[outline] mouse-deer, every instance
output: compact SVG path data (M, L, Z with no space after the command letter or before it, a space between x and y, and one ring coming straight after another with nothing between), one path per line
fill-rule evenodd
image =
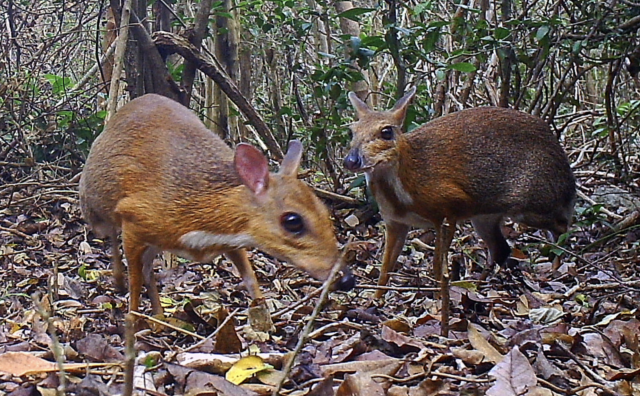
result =
M386 225L385 247L381 272L378 285L385 285L401 251L410 227L436 227L434 273L443 288L443 312L448 306L448 291L447 254L458 222L468 218L489 249L488 264L507 262L511 250L501 231L502 218L509 217L530 226L551 231L556 237L566 232L571 220L575 195L575 181L566 155L546 122L539 118L513 109L486 107L467 109L438 118L408 133L402 133L407 107L417 91L414 86L389 111L374 111L353 92L348 95L359 119L350 126L353 136L350 150L344 161L344 166L351 171L364 171L368 186L376 200ZM384 291L379 289L376 293L377 298L383 297ZM448 325L443 313L443 333Z
M142 284L144 278L155 314L162 311L151 264L154 258L160 251L170 251L180 256L200 261L207 261L222 253L236 265L252 298L262 298L256 277L246 253L247 248L255 247L305 270L317 279L325 280L335 265L342 265L342 259L327 208L297 176L303 148L299 141L292 141L278 173L269 173L267 159L259 150L248 144L240 144L234 151L204 125L192 111L173 100L154 94L149 94L133 100L119 110L93 144L80 183L80 201L82 213L97 235L110 237L113 244L112 261L117 288L124 289L125 277L117 236L121 231L124 252L128 262L130 310L138 311ZM347 272L338 283L341 288L353 287L353 276Z

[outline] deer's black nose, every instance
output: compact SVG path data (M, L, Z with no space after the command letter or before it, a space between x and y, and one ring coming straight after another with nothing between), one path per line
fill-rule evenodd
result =
M362 168L362 160L357 150L352 150L344 159L343 163L345 168L351 171L356 171Z

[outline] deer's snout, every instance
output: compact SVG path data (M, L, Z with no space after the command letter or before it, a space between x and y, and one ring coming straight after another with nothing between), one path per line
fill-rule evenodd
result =
M344 159L344 167L349 170L354 172L360 170L363 164L362 159L360 155L359 150L355 149L350 151L348 155Z

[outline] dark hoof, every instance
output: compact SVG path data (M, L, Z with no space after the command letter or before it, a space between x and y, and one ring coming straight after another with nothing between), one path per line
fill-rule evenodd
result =
M355 286L356 280L355 282L355 277L349 270L345 269L344 271L343 269L343 275L336 283L336 288L339 290L344 291L348 291L352 290Z

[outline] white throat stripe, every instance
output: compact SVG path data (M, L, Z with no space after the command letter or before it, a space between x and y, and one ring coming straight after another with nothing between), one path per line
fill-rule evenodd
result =
M251 236L244 234L215 234L204 231L191 231L181 236L180 241L186 248L200 250L215 246L225 247L224 246L237 248L250 247L254 245L254 241Z
M401 181L398 177L391 177L391 184L394 190L396 195L400 201L402 203L406 205L413 205L413 199L409 194L404 188Z

